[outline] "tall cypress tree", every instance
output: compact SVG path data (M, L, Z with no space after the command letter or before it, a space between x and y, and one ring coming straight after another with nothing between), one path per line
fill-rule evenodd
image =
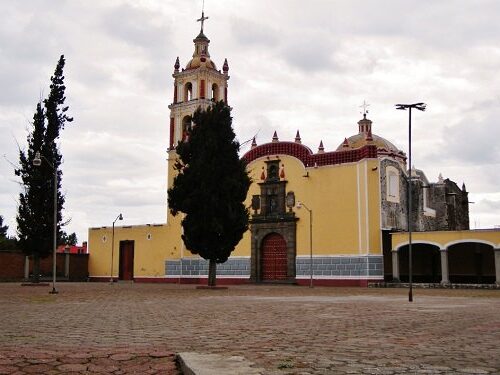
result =
M171 213L175 216L179 211L185 214L182 221L183 233L182 237L187 249L209 261L209 269L208 286L216 286L216 264L225 262L248 228L249 213L244 203L251 181L246 170L245 162L238 157L239 144L235 139L230 113L231 109L222 100L209 107L206 111L199 109L193 115L194 126L188 130L188 141L178 143L176 150L179 157L175 165L178 174L168 192L168 202Z
M62 173L59 168L62 158L56 143L66 122L74 120L66 115L68 107L64 105L65 99L65 89L63 71L65 63L63 54L59 60L51 80L49 97L42 104L38 103L33 119L32 129L28 137L28 147L26 151L20 150L20 167L16 171L16 175L21 177L23 190L20 194L17 218L17 232L21 249L28 255L32 256L34 266L33 273L36 281L38 281L40 259L50 255L52 251L54 219L54 189L57 188L57 232L59 239L61 235L60 223L62 218L61 212L64 204L64 195L60 192ZM40 152L43 163L39 166L34 166L33 162L36 152ZM57 169L58 185L54 188L54 174Z

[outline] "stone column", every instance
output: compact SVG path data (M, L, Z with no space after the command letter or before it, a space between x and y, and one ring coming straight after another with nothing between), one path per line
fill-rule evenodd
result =
M27 281L29 278L29 256L26 256L25 259L24 276L24 277ZM497 279L498 281L498 278Z
M70 259L70 255L71 254L67 253L65 255L65 269L64 274L65 278L69 278L69 271Z
M495 259L495 263L496 279L496 283L499 287L500 285L500 248L496 248L494 249Z
M399 262L399 255L397 250L392 250L392 269L393 281L396 282L400 282Z
M450 283L449 278L448 256L448 249L446 248L444 249L440 249L441 269L442 276L441 283L442 285L446 285Z

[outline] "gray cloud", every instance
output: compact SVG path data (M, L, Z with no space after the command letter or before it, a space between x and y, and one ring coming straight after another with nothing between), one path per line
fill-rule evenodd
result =
M497 206L500 181L496 172L500 167L498 118L500 77L497 72L500 61L500 25L497 20L500 8L496 1L446 1L434 2L386 0L374 2L344 0L340 1L257 0L251 1L222 1L206 6L207 21L204 32L211 39L210 54L219 67L226 56L230 64L229 97L238 138L243 142L259 131L258 143L269 142L275 129L282 140L293 140L296 130L300 130L303 143L315 150L321 138L328 150L334 149L345 137L356 133L360 105L365 99L372 104L369 116L374 122L375 132L407 151L407 116L393 107L396 102L422 100L429 104L429 110L414 117L414 161L434 181L440 172L460 183L465 181L476 204L471 208L473 217L480 216L482 224L500 223ZM63 187L67 194L66 215L73 218L67 230L77 231L81 240L86 238L88 226L109 225L119 212L124 212L126 225L165 221L166 181L166 150L168 139L168 105L172 98L172 64L178 55L183 65L190 59L199 25L194 21L199 15L198 4L169 1L134 2L127 0L108 2L27 0L19 2L0 2L0 12L3 16L0 26L0 149L10 160L17 161L16 139L24 146L28 125L41 92L47 93L50 78L60 53L66 54L67 102L75 121L64 130L61 141L64 156ZM18 187L12 180L12 167L5 162L0 162L0 212L13 226Z

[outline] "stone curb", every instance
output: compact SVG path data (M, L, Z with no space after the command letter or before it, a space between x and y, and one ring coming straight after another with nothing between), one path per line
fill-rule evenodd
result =
M183 352L176 355L179 365L179 369L183 375L261 375L265 369L251 367L255 364L240 356L233 356L227 357L216 354L204 354L192 352Z

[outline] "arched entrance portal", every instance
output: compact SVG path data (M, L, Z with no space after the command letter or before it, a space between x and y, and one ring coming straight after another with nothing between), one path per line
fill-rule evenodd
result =
M414 243L412 246L412 267L413 281L419 283L440 283L442 278L441 271L441 263L439 247L433 245L427 244ZM407 244L399 249L399 257L400 279L403 282L409 282L409 248Z
M262 242L261 252L262 256L261 258L262 262L261 266L262 274L262 280L264 281L287 280L287 249L285 239L279 234L275 233L271 233L264 238Z
M495 259L493 247L484 243L470 242L465 242L452 245L448 247L449 277L451 283L467 283L488 284L495 283Z

